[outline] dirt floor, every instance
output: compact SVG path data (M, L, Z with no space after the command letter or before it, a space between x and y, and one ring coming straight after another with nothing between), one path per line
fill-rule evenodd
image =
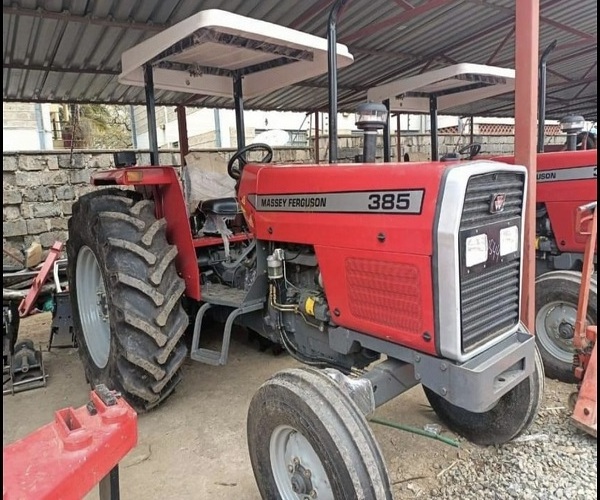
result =
M149 498L260 500L249 459L246 441L246 412L253 394L263 381L276 372L296 364L289 356L261 352L241 333L232 343L228 366L212 367L188 360L184 366L184 380L166 404L153 412L139 417L139 445L120 463L121 493L124 499ZM8 444L53 420L53 412L64 407L80 407L88 401L89 390L76 349L47 350L51 318L49 313L43 313L22 320L19 336L43 343L45 365L49 375L47 387L4 397L3 416L3 445ZM374 424L374 430L385 456L396 498L428 498L427 492L438 485L439 479L457 459L472 450L472 445L461 441L460 449L423 437ZM399 423L422 428L427 423L440 423L429 407L421 389L417 387L377 410L376 416ZM95 500L99 496L94 490L87 498ZM443 429L443 435L454 438L453 434Z

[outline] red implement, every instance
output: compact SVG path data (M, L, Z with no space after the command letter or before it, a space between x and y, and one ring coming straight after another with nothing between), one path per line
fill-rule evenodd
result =
M118 463L137 444L137 414L125 401L103 386L97 386L96 390L91 392L91 402L79 409L67 408L55 412L55 421L42 427L20 440L3 448L3 500L20 500L81 499L100 482L100 498L119 498L115 491L118 487Z
M579 234L587 237L583 262L582 276L577 316L575 327L574 346L576 354L575 361L575 375L581 382L572 418L575 426L597 438L597 353L596 345L597 335L597 326L586 326L586 320L589 298L590 284L593 271L593 259L597 234L597 201L580 207L577 211L576 221Z
M53 245L40 270L34 280L29 290L27 295L21 302L18 309L20 317L27 316L31 311L38 297L43 285L54 267L54 263L59 259L63 246L62 242L57 241Z

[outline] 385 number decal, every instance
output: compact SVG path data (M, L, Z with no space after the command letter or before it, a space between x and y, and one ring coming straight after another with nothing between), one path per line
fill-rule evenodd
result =
M370 210L387 211L385 210L394 211L401 211L410 210L411 204L411 194L407 192L402 193L374 193L369 195L368 200L369 200L368 209Z

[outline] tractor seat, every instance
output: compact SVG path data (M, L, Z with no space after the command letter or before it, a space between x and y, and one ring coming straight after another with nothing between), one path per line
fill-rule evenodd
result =
M211 214L228 217L232 217L240 213L239 206L236 198L232 197L224 197L226 198L221 198L205 200L200 203L200 211L206 214Z

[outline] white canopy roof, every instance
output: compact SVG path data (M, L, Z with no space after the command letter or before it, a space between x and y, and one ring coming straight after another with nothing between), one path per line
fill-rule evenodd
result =
M475 64L463 63L428 72L372 88L368 92L367 96L370 101L380 102L390 99L390 111L395 112L422 113L430 113L430 96L437 97L437 110L441 111L509 92L514 91L515 71L511 69Z
M144 86L143 66L150 63L153 67L154 88L214 96L229 97L233 95L232 75L237 72L243 75L243 93L245 98L260 95L327 72L327 40L289 28L216 9L199 12L124 52L122 56L122 71L118 80L125 85ZM337 67L343 67L353 63L353 58L345 45L337 44Z

